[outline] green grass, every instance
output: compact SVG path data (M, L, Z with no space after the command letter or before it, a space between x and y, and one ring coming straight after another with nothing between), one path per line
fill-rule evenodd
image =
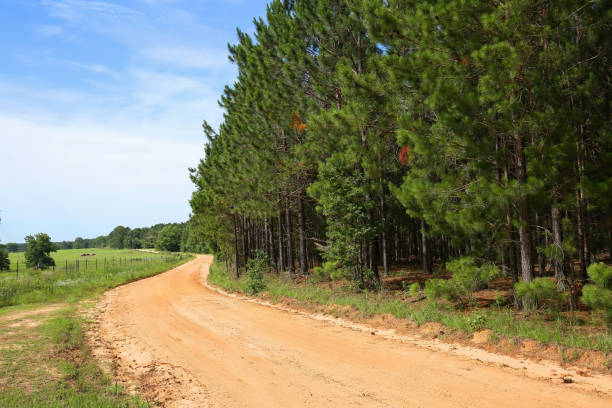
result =
M47 407L138 408L150 406L147 402L126 392L97 366L86 343L84 334L89 323L79 316L79 309L87 306L83 304L65 307L66 303L89 299L106 290L124 283L163 272L189 260L193 256L164 254L157 255L125 250L87 250L58 251L55 255L58 260L69 260L85 252L104 256L109 259L115 258L116 263L108 262L104 268L99 260L98 268L62 269L20 272L19 278L13 273L0 274L0 307L0 332L0 407ZM57 310L57 302L61 302L62 309ZM56 309L44 308L51 303ZM139 261L128 261L133 258L141 257ZM120 257L127 261L117 262Z
M222 288L228 291L246 293L246 284L245 280L241 279L236 279L227 272L224 266L218 263L214 263L210 268L210 272L208 278L209 282Z
M509 307L495 306L468 311L456 310L447 303L426 301L415 303L407 302L395 292L362 292L351 289L350 285L327 287L319 284L307 283L297 284L287 279L268 274L266 294L271 300L276 302L284 298L290 298L303 302L337 306L349 306L361 311L364 316L370 316L387 313L403 319L409 319L420 325L427 322L438 322L453 329L460 330L468 334L480 329L491 329L496 335L511 338L532 339L545 344L554 344L588 350L595 350L607 353L612 352L612 336L606 331L601 322L594 321L586 322L559 314L551 320L548 313L517 314ZM236 280L227 272L222 264L213 264L208 281L229 291L246 292L244 279Z
M79 264L79 270L91 270L97 268L101 268L105 265L121 264L130 262L137 259L141 260L146 259L154 260L162 258L169 255L162 253L158 254L127 249L93 248L80 249L60 250L50 253L56 264L55 269L76 269L76 260ZM18 265L21 273L26 269L25 264L24 252L16 252L14 253L9 253L10 267L9 272L16 273ZM95 256L86 257L80 256L83 254L95 254Z
M150 406L146 402L125 392L107 376L94 364L90 351L85 341L84 330L87 324L78 314L76 308L67 308L47 314L19 318L11 321L10 329L5 325L0 326L0 333L4 339L0 351L0 407L25 407L94 407L98 408L111 407L139 408ZM40 325L32 329L28 324L34 323Z
M182 263L192 257L184 255L157 255L131 251L101 250L96 250L96 254L103 253L111 260L115 257L115 262L109 261L105 263L98 258L98 267L93 266L76 268L66 270L58 268L40 271L36 270L21 271L18 275L14 273L0 273L0 307L22 304L52 302L74 302L95 295L113 287L159 273L170 269ZM58 251L58 259L66 259L81 250ZM122 262L117 261L119 257L123 258ZM138 253L141 258L135 258ZM88 253L94 252L89 248Z

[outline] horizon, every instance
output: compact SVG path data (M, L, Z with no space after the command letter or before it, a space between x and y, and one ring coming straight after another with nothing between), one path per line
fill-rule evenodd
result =
M118 227L124 227L130 230L151 228L157 225L164 225L183 224L188 221L179 221L171 222L173 221L166 223L158 223L146 226L134 226L118 225L106 233L103 233L96 236L75 236L73 239L57 240L50 236L51 242L55 243L70 242L74 242L75 240L80 238L86 240L94 240L99 237L103 236L108 237L112 230ZM20 241L2 241L1 244L12 244L25 245L25 237L24 235L24 239ZM34 233L26 235L27 236L34 236L39 233Z

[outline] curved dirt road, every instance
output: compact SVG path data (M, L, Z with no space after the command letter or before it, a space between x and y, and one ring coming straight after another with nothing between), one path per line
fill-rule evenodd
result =
M575 385L529 378L517 370L490 365L451 353L433 351L317 320L223 295L209 289L200 283L201 275L207 273L212 257L200 255L196 260L166 273L121 287L109 292L104 303L98 331L102 342L109 347L125 373L133 373L132 379L144 383L145 393L160 395L165 387L171 395L161 399L168 406L261 407L590 407L612 407L612 400L608 397L580 390ZM154 370L161 381L147 382L147 378Z

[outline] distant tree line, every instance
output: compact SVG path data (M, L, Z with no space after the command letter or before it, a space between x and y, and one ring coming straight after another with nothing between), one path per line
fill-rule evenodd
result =
M181 251L198 252L203 249L198 244L194 244L197 240L190 236L190 232L191 228L189 223L173 223L165 224L161 223L150 227L135 228L133 229L123 226L117 226L108 235L104 235L94 238L86 238L78 237L73 241L68 241L54 242L53 245L58 250L71 249L103 248L124 249L157 249L165 251L177 252ZM22 252L26 251L27 243L8 243L0 249L10 252Z
M256 19L254 36L238 31L239 41L228 48L239 73L236 82L226 87L220 102L226 113L218 132L204 122L206 138L205 157L190 175L197 188L191 200L193 215L190 223L204 242L233 265L237 274L259 250L265 252L276 270L304 274L316 263L359 282L380 282L380 274L387 274L391 265L418 259L426 274L450 260L464 256L498 265L514 282L529 282L539 275L554 274L560 291L588 279L587 268L598 255L612 249L612 99L610 2L512 0L500 2L478 0L416 1L274 0L268 5L266 19Z

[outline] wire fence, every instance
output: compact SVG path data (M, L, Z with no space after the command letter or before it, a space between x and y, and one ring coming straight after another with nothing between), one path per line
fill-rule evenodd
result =
M56 265L45 269L34 267L28 267L24 259L19 259L11 263L10 270L1 272L4 275L14 275L15 279L30 273L46 270L53 272L81 273L94 272L105 272L114 270L118 267L127 267L155 263L168 263L181 260L186 256L183 254L175 255L163 255L147 257L117 257L91 258L67 260L56 261Z

